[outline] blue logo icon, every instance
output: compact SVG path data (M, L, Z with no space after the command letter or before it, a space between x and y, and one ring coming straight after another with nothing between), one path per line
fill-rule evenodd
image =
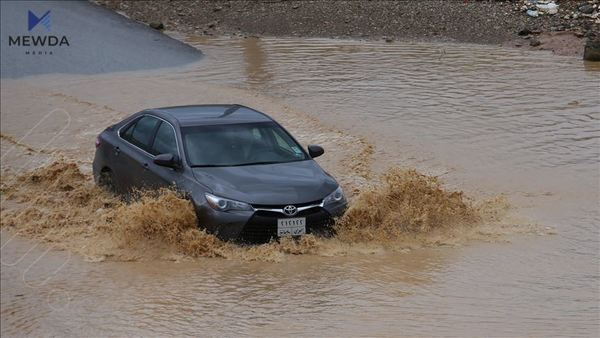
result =
M28 30L30 31L40 23L45 27L47 31L50 31L50 10L49 10L44 14L40 17L38 17L30 10L28 10Z

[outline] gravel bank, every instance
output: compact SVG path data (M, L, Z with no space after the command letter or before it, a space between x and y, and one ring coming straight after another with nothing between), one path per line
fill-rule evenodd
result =
M97 3L122 13L136 20L169 30L206 35L251 35L321 37L344 37L378 39L403 39L427 41L450 41L489 44L506 44L544 50L545 36L565 32L575 40L599 36L600 19L591 16L598 11L598 0L584 1L558 1L559 9L558 14L535 17L526 16L526 9L535 5L527 1L369 1L365 0L351 1L290 1L286 0L258 1L147 1L99 0ZM589 14L582 13L579 8L586 5L593 6ZM574 50L583 46L583 42L571 42ZM542 43L525 41L534 38ZM532 33L519 35L524 29ZM582 52L570 50L571 54Z

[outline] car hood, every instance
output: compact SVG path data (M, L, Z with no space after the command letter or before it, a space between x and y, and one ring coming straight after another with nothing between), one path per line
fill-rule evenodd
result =
M336 189L339 184L330 176L313 160L302 161L273 164L223 167L205 167L193 168L195 178L202 184L210 188L215 195L254 204L273 205L279 205L303 203L321 200Z

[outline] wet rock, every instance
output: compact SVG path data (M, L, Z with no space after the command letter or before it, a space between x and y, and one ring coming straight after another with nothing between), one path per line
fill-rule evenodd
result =
M391 37L384 37L385 42L390 43L394 41L395 40Z
M541 45L541 42L539 40L534 38L530 40L530 46L535 47L536 47Z
M301 6L298 4L294 4L292 7L292 9L297 9Z
M589 61L600 61L600 40L588 40L585 46L584 52L583 59Z
M532 34L531 30L529 28L526 27L522 29L518 32L519 37L520 36L524 36Z
M213 12L218 12L222 10L224 8L222 7L218 6L213 8Z
M593 5L587 4L582 6L581 6L578 8L581 13L588 14L592 14L594 12L594 8Z
M165 28L163 23L161 22L152 22L148 25L152 28L158 30L163 30Z

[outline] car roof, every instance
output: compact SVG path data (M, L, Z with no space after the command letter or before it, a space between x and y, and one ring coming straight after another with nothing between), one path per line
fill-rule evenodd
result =
M170 118L177 121L180 126L194 126L205 125L228 124L263 122L274 121L265 114L251 108L242 105L234 104L214 104L210 105L191 105L156 108L146 110L154 113L160 116Z

